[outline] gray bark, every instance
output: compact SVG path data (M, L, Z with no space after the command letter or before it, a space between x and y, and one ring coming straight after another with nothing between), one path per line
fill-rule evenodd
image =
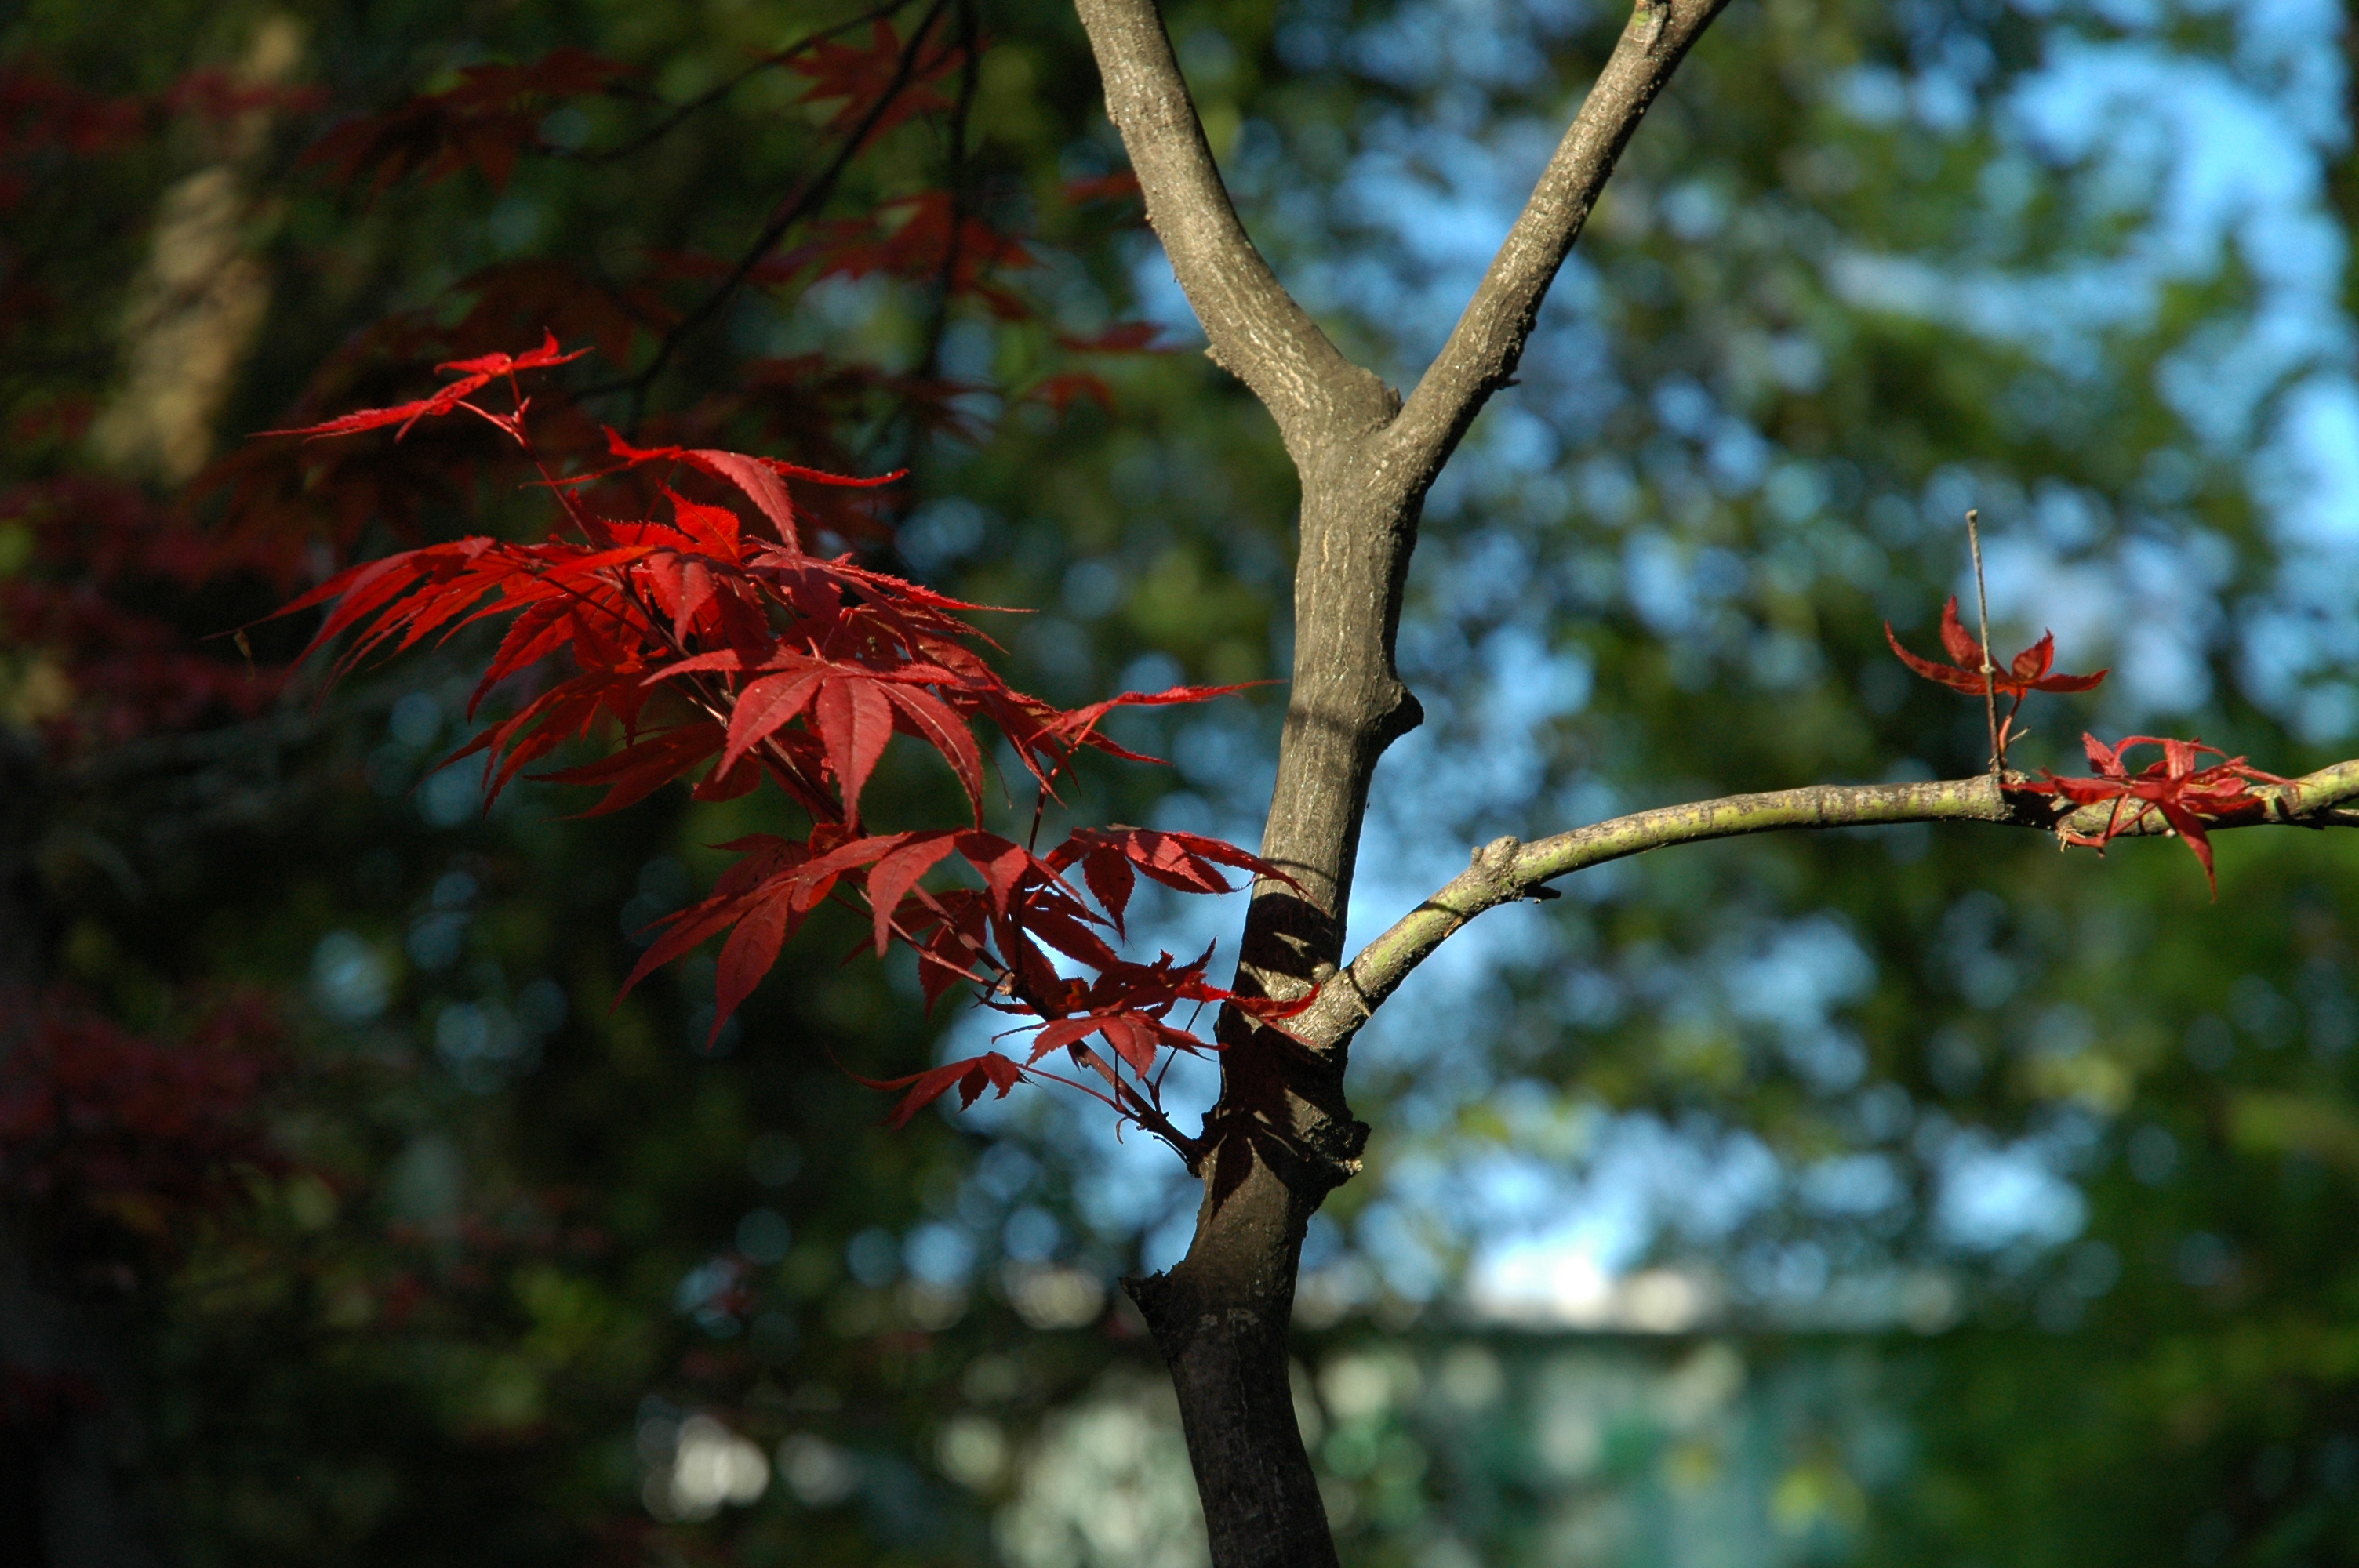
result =
M1407 403L1341 353L1285 289L1245 233L1219 174L1154 0L1076 0L1154 226L1221 365L1245 382L1271 412L1302 482L1292 683L1262 853L1293 880L1257 885L1240 947L1239 989L1293 998L1336 973L1343 956L1344 921L1371 779L1386 749L1419 723L1421 710L1395 669L1394 643L1424 496L1483 405L1510 378L1545 294L1644 112L1725 0L1642 4L1446 346ZM1328 1193L1355 1172L1368 1130L1351 1116L1343 1090L1348 1030L1325 1045L1304 1044L1230 1012L1222 1022L1223 1090L1206 1125L1202 1202L1190 1251L1169 1273L1128 1283L1174 1376L1217 1568L1324 1568L1336 1558L1288 1389L1286 1338L1303 1228Z

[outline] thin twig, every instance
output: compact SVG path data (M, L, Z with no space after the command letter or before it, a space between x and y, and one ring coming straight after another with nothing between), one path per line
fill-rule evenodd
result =
M889 0L842 21L817 30L780 50L759 59L714 87L681 103L638 135L614 147L593 151L552 149L558 156L591 164L609 163L632 155L656 143L697 114L721 101L752 77L790 62L820 44L904 10L916 0Z
M1981 777L1864 785L1820 785L1655 808L1527 843L1505 838L1484 849L1472 866L1368 944L1327 985L1310 1009L1289 1022L1289 1032L1314 1050L1328 1050L1356 1030L1407 977L1450 936L1484 911L1527 896L1533 888L1590 867L1664 848L1768 832L1940 822L1974 822L2096 838L2157 836L2169 826L2159 816L2119 824L2120 801L2076 807L2038 795L1991 791ZM2286 785L2255 786L2256 806L2205 821L2213 831L2256 827L2359 827L2359 758L2317 771Z
M1964 514L1975 581L1982 668L1991 752L1990 773L1995 784L2003 782L2005 759L2003 740L1995 714L1995 667L1992 661L1982 554L1978 535L1978 511L1969 508Z
M781 204L726 277L665 335L649 362L628 378L584 390L583 397L629 392L632 401L631 423L635 427L647 392L689 335L712 319L794 225L821 208L832 194L839 178L917 71L919 58L950 0L934 0L902 52L896 73L874 106L846 135L825 168L792 199Z
M938 293L925 335L925 348L917 374L929 381L939 377L941 349L954 299L967 206L969 124L974 102L979 94L979 19L974 0L958 0L959 47L962 54L960 86L949 121L946 185L950 207L947 238L938 281Z

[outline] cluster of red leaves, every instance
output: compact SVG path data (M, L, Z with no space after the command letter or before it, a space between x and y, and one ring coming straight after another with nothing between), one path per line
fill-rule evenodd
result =
M857 279L879 274L908 279L943 282L954 297L978 297L1002 319L1022 319L1033 314L1029 304L993 280L998 272L1028 268L1038 265L1022 242L999 232L977 215L962 212L949 190L930 190L886 202L862 216L815 225L811 242L777 260L782 276L809 272L813 278L838 276Z
M673 285L695 283L702 292L739 275L745 258L650 250L636 278L595 276L565 257L528 257L493 265L451 286L470 306L455 321L447 308L389 316L332 354L297 405L304 413L388 404L427 363L472 358L544 329L592 344L606 361L628 365L646 340L677 330L685 312ZM498 479L503 458L475 443L436 440L433 454L394 462L383 449L254 447L221 458L196 484L197 494L225 500L226 534L244 546L275 546L290 560L318 539L344 550L374 521L414 540L421 516L466 506L471 485ZM625 66L563 50L523 64L477 67L454 86L338 125L306 156L334 177L382 188L412 174L434 179L468 166L504 179L521 157L539 150L538 117L562 98L627 92ZM882 416L913 416L919 428L976 440L993 406L970 384L800 356L748 362L729 386L652 425L679 445L788 450L811 467L842 469L853 462L828 433L871 427ZM1005 280L1038 265L1031 243L936 189L882 203L856 216L812 223L800 243L754 263L742 280L755 287L799 289L826 276L881 276L978 301L1003 320L1038 319L1041 308ZM799 73L814 103L842 103L824 134L847 135L874 110L885 128L942 103L936 86L963 61L963 45L921 30L905 42L881 22L857 45L823 32L756 64ZM1151 351L1152 328L1130 322L1087 340L1050 334L1065 360L1009 400L1044 403L1061 416L1079 399L1111 405L1112 388L1086 365L1090 356ZM860 492L826 488L806 503L821 530L850 541L876 533L876 510ZM597 443L597 427L559 401L536 414L536 442L559 460L581 459ZM1126 173L1070 183L1070 202L1136 205L1136 180ZM702 103L699 100L658 120L649 137Z
M457 83L438 92L414 95L381 112L352 117L335 126L304 155L302 165L322 168L340 185L366 181L379 192L415 174L430 184L472 167L495 189L504 189L524 150L544 150L538 126L552 108L566 100L613 94L639 72L638 68L569 47L524 63L479 65L461 70ZM904 43L889 21L879 18L865 43L849 43L823 34L762 63L782 66L807 80L806 99L814 103L839 103L821 127L827 135L861 135L864 146L915 116L952 107L940 84L963 63L964 49L953 40L929 45L924 31ZM198 100L211 106L218 93Z
M442 92L414 96L381 114L354 117L334 127L303 156L302 166L325 168L338 183L353 184L365 177L379 192L415 172L429 184L472 167L495 189L504 189L522 149L539 145L538 124L563 99L605 92L637 73L636 68L566 47L524 65L489 64L462 70L457 84Z
M610 432L610 467L550 483L572 534L526 546L482 536L408 551L342 571L287 607L330 606L312 647L352 634L336 667L402 651L492 617L508 624L473 697L563 659L571 665L451 758L482 752L489 791L573 741L619 730L624 743L610 756L545 776L606 790L591 814L615 810L701 770L699 798L731 798L767 780L799 806L810 826L799 838L763 834L724 846L741 855L710 896L661 922L630 983L712 938L725 937L717 968L715 1033L775 962L783 942L825 901L866 907L879 954L897 943L914 950L929 1001L962 981L1034 1033L1024 1063L995 1052L879 1087L906 1089L897 1122L955 1087L968 1104L988 1087L1003 1093L1058 1052L1094 1081L1075 1085L1176 1143L1158 1090L1172 1053L1205 1050L1207 1043L1170 1020L1176 1009L1231 1002L1273 1019L1295 1009L1234 997L1206 979L1211 956L1135 964L1113 949L1139 876L1185 892L1233 892L1226 871L1284 878L1283 872L1236 847L1199 836L1130 828L1078 830L1045 854L980 827L984 762L974 727L995 730L1045 796L1077 755L1089 749L1142 761L1099 730L1117 706L1197 702L1235 688L1176 688L1063 709L1008 687L976 651L969 605L852 561L806 552L790 484L879 485L723 449L635 447ZM528 354L489 356L442 367L456 378L434 395L283 433L323 438L411 425L463 410L496 427L529 455L521 389L510 412L494 412L474 397L490 383L568 362L552 337ZM926 831L871 832L861 813L866 784L896 734L919 741L948 763L974 815L970 826ZM625 520L598 515L583 501L586 484L649 467L698 473L730 486L753 514L664 492L669 516ZM981 885L924 885L929 873L954 864Z
M2252 767L2243 756L2231 758L2198 741L2130 735L2112 748L2085 732L2082 745L2094 773L2082 778L2044 773L2041 782L2007 782L2009 791L2049 795L2080 807L2110 804L2111 809L2102 831L2093 837L2060 828L2065 843L2104 849L2120 833L2142 831L2154 815L2186 843L2199 862L2216 899L2216 874L2206 827L2264 809L2265 803L2245 787L2254 783L2288 786L2295 782ZM2056 673L2052 632L2001 666L1994 657L1986 674L1984 646L1959 622L1957 600L1952 596L1942 609L1941 640L1952 661L1945 665L1913 654L1899 643L1888 622L1884 629L1893 651L1913 672L1962 694L2007 696L2013 704L1998 736L2003 746L2016 712L2032 692L2077 693L2093 689L2110 671L2082 676ZM2159 746L2164 756L2133 774L2123 758L2137 746ZM2204 754L2225 759L2206 768L2197 764Z
M2264 808L2264 802L2247 791L2248 783L2290 785L2295 782L2249 766L2245 756L2228 758L2209 767L2197 766L2201 754L2225 758L2223 752L2195 741L2130 735L2111 749L2093 735L2083 733L2083 746L2095 775L2083 778L2047 774L2042 783L2011 785L2021 792L2051 795L2080 806L2111 804L2105 827L2094 838L2067 831L2066 842L2103 849L2119 832L2137 830L2153 813L2184 840L2201 866L2215 897L2218 888L2206 826ZM2129 773L2123 755L2136 746L2160 746L2164 756L2135 773Z
M236 1170L279 1168L255 1112L272 1060L276 1028L261 1004L248 1000L217 1007L183 1039L163 1041L135 1034L63 995L0 995L0 1015L11 1022L0 1037L0 1189L16 1201L63 1206L153 1241L169 1240L179 1222L237 1196Z

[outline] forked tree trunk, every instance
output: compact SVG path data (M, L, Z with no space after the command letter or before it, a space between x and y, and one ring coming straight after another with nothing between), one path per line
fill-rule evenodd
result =
M1508 382L1545 293L1644 111L1725 0L1643 0L1449 341L1408 402L1340 352L1286 291L1244 231L1216 168L1154 0L1076 0L1150 218L1221 365L1245 382L1271 412L1303 483L1292 682L1263 856L1287 873L1257 884L1240 948L1239 991L1290 1000L1324 987L1318 1007L1283 1033L1231 1011L1222 1018L1223 1091L1203 1135L1204 1196L1188 1257L1168 1273L1127 1282L1173 1375L1216 1568L1332 1568L1336 1553L1292 1407L1287 1344L1300 1246L1307 1222L1331 1191L1356 1172L1368 1130L1350 1114L1342 1088L1349 1040L1381 994L1362 995L1343 964L1343 925L1370 783L1382 752L1421 717L1394 666L1394 639L1424 495L1489 395ZM1495 882L1515 857L1512 839L1478 853L1473 871Z

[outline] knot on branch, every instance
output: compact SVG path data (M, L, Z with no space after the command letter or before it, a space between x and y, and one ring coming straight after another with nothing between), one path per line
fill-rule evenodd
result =
M1504 836L1487 844L1474 848L1471 852L1470 863L1472 868L1494 875L1511 870L1521 847L1521 841L1513 836Z
M1484 908L1495 903L1520 900L1543 902L1561 897L1559 890L1536 882L1526 885L1519 875L1524 844L1514 836L1504 836L1471 851L1469 874L1483 881ZM1467 910L1469 917L1480 909Z
M1425 721L1425 710L1412 690L1396 678L1392 683L1392 705L1376 719L1374 730L1376 747L1379 752L1413 731Z

